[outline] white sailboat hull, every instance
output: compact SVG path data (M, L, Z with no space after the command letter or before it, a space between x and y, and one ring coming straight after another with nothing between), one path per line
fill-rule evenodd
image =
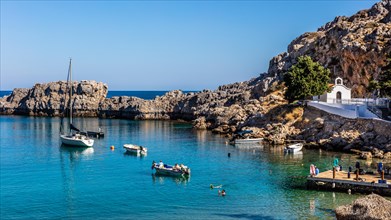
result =
M66 145L78 147L92 147L94 143L94 140L92 139L90 139L84 136L64 135L60 135L61 142Z

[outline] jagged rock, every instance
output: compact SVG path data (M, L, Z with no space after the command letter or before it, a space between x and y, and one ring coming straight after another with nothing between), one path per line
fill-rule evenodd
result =
M361 152L360 158L363 159L368 160L372 159L372 153L370 152Z
M201 130L205 130L207 129L207 125L206 122L205 117L199 117L201 118L196 118L198 119L194 120L194 124L193 126L197 129Z
M268 76L272 79L268 79L269 85L265 85L264 88L268 88L276 80L281 79L283 74L294 64L299 56L308 55L332 71L333 77L339 76L343 78L347 86L352 88L352 96L364 97L367 93L366 89L371 77L377 78L380 71L379 66L385 65L386 56L391 50L390 42L391 34L390 12L391 8L389 0L384 0L377 3L370 9L361 11L350 17L339 16L319 29L315 32L303 34L290 43L287 51L272 58L269 65Z
M355 219L360 220L369 219L386 220L391 219L391 201L388 200L380 196L375 194L371 194L357 199L350 205L341 206L336 208L335 213L336 211L336 216L338 220L346 220Z
M383 159L385 159L390 160L391 158L391 152L386 152L385 154L384 152Z

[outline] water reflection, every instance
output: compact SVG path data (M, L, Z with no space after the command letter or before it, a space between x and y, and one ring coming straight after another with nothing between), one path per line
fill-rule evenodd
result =
M72 147L65 145L62 144L60 147L60 154L62 159L64 153L65 154L69 154L69 158L71 163L72 163L77 160L80 160L81 158L89 160L91 159L94 152L94 148L90 147L85 148L81 147Z
M264 145L260 143L243 143L241 144L235 144L234 147L241 150L249 150L260 149L264 149Z
M76 166L80 161L84 159L89 160L91 159L95 149L91 147L87 148L71 147L65 145L61 145L59 149L60 149L61 172L63 183L63 190L65 197L65 199L67 206L66 208L68 216L72 216L73 212L79 208L74 205L76 203L75 198L75 178Z
M299 151L299 152L290 153L286 153L284 154L284 158L290 160L302 160L303 158L303 151Z
M124 156L130 156L142 158L147 157L147 153L140 153L139 151L135 152L126 151L122 154L124 154Z
M180 176L178 177L164 176L153 174L152 175L152 180L154 184L158 183L159 184L163 184L167 181L174 182L178 185L180 184L183 185L187 185L188 182L190 182L190 176Z

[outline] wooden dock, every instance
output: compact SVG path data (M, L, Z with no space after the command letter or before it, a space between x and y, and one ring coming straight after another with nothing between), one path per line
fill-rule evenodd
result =
M307 179L307 188L311 189L324 190L339 191L348 192L349 189L353 193L375 193L386 196L391 196L391 175L384 175L382 180L382 175L378 174L370 174L358 175L358 181L357 178L357 173L352 172L349 179L348 176L348 172L344 171L334 171L330 170L328 171L322 172L317 175L312 177L310 175ZM387 183L382 183L385 181Z

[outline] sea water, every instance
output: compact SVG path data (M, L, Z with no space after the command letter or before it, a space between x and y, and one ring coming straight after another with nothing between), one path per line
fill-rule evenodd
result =
M93 148L75 148L62 146L59 139L60 118L13 116L0 116L0 213L0 219L179 219L331 219L335 217L333 210L340 205L350 203L359 196L323 191L310 191L305 189L305 177L309 172L309 164L316 164L322 172L332 167L333 156L338 156L344 167L355 162L354 156L305 149L299 154L284 154L282 147L237 147L226 144L227 138L204 131L198 131L192 128L191 124L171 121L138 121L114 119L75 118L75 126L91 130L101 128L105 135L104 139L96 139ZM151 168L152 162L161 160L169 164L182 163L191 167L191 176L187 178L156 176ZM137 144L149 148L146 156L126 154L122 146L127 143ZM211 189L209 184L220 185L228 192L225 197L218 196L218 189ZM110 150L111 145L116 148Z

